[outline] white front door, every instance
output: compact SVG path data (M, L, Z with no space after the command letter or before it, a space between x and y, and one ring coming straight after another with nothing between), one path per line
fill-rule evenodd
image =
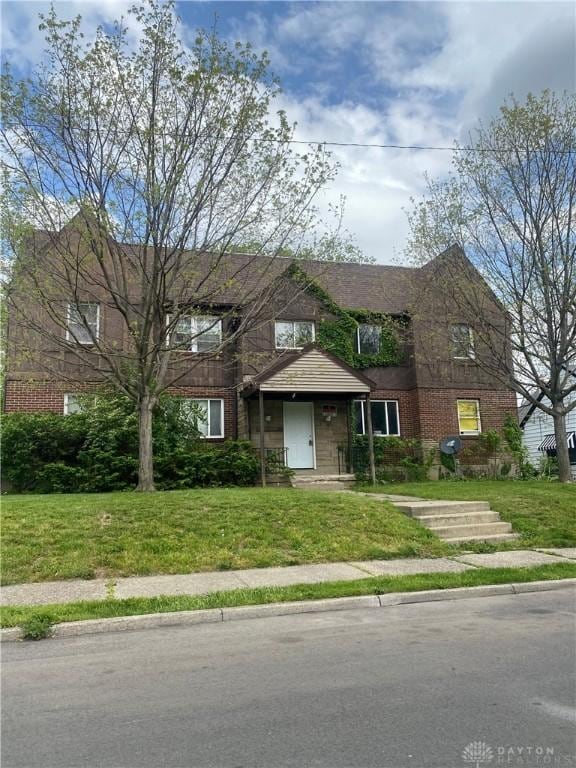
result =
M287 450L287 466L294 469L310 469L315 468L314 426L313 419L313 403L299 402L284 402L284 446Z

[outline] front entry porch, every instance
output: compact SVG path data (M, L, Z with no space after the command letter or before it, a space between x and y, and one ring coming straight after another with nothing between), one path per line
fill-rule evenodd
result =
M269 466L285 466L302 475L335 475L350 471L347 458L350 454L351 430L351 399L307 395L288 399L281 396L268 396L263 399L264 423L264 450ZM249 429L249 438L260 450L260 428L259 399L255 398L247 401Z
M352 404L355 399L370 399L371 382L358 372L325 351L311 345L297 353L286 356L247 384L241 394L242 421L244 425L243 436L253 442L261 455L261 482L266 485L266 475L287 467L297 476L343 476L352 472L351 464L353 423ZM372 443L371 427L368 441Z

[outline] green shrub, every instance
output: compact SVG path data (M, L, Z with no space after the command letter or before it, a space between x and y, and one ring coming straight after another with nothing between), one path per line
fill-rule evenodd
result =
M450 474L454 474L456 471L456 462L454 454L447 454L440 451L440 460L441 464Z
M85 470L81 467L68 465L63 462L55 462L45 464L38 469L35 482L34 491L40 493L71 493L83 489L87 483Z
M376 478L378 482L409 481L418 481L427 479L429 469L433 462L435 451L431 450L425 458L423 454L422 445L419 440L402 438L393 436L374 436L374 450L376 470ZM353 466L356 477L360 481L369 479L370 470L369 465L368 436L364 435L355 435L353 441Z
M158 486L163 489L173 489L200 486L224 486L229 485L248 486L254 484L259 472L259 460L252 444L246 441L235 441L229 440L220 445L199 444L193 451L180 449L160 457L156 461Z
M69 466L76 465L79 452L84 444L86 437L86 425L83 415L71 415L65 418L61 415L49 413L9 413L2 417L2 438L3 480L16 491L28 491L35 490L39 473L46 464L59 463Z
M12 490L20 492L57 493L117 491L136 487L138 467L138 439L137 418L132 404L127 398L116 395L86 395L81 401L83 408L81 413L65 416L57 414L19 413L5 415L3 422L3 461L4 479ZM237 441L226 441L220 444L212 444L201 439L190 415L189 403L177 397L163 397L154 415L153 433L156 479L160 488L182 488L195 486L252 485L259 471L259 462L251 443Z
M28 616L26 620L22 622L21 627L23 634L23 638L27 640L39 640L50 636L52 628L55 622L54 617L48 613L39 611Z

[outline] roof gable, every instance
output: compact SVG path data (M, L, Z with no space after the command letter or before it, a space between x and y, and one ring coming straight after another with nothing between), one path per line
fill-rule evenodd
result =
M259 374L249 385L249 390L259 389L265 392L303 392L342 393L369 393L374 385L372 381L349 366L343 361L312 343L296 354L283 358Z

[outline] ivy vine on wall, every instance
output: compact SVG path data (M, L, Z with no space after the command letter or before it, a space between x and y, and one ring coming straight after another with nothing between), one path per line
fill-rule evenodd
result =
M400 323L386 314L362 309L346 310L339 306L325 290L296 264L292 264L287 273L302 289L319 300L326 309L334 316L333 320L321 319L316 330L316 341L320 347L339 357L351 366L358 369L398 365L401 361L399 338ZM380 351L376 354L363 354L356 351L356 333L359 325L364 323L378 325L381 329Z

